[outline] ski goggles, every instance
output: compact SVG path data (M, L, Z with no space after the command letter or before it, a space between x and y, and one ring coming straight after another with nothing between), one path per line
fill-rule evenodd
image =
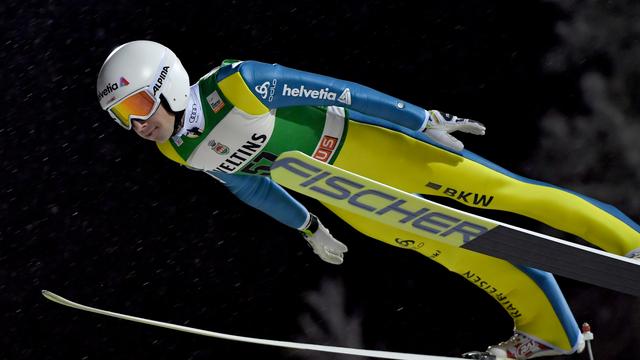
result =
M162 56L152 79L156 79L155 82L138 90L107 108L107 111L115 121L125 129L130 130L132 126L131 120L144 121L151 117L158 108L161 102L160 98L166 79L167 73L165 69L174 68L177 61L176 56L167 58L167 52L165 51Z
M160 105L160 99L153 96L150 92L149 87L145 87L126 97L113 105L107 109L108 112L111 116L119 125L128 130L132 127L131 121L135 119L142 121L146 120L153 115Z

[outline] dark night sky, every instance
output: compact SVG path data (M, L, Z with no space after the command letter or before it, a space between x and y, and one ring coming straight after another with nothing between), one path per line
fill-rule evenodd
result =
M104 318L61 307L41 298L40 289L48 289L82 303L130 314L227 333L266 338L452 356L506 339L511 333L511 322L496 303L465 281L419 255L393 248L356 233L318 203L299 197L350 250L339 268L320 262L296 232L247 207L206 175L185 170L164 159L153 147L115 125L100 108L95 97L95 79L103 61L113 47L127 41L144 38L161 42L176 51L194 81L226 58L261 60L358 82L422 106L480 120L489 127L486 137L461 136L468 149L510 169L530 176L538 171L527 163L539 145L540 120L551 107L571 114L585 111L576 85L581 66L606 66L591 58L559 74L543 70L544 56L559 43L555 23L571 15L550 3L534 1L430 1L420 6L384 1L265 2L251 1L206 2L20 1L11 0L0 5L2 99L5 119L0 127L3 176L0 239L0 359L163 359L310 358L315 355L199 337ZM578 321L590 321L601 327L598 359L637 348L615 332L625 331L627 312L621 308L640 309L636 299L559 278ZM325 324L308 300L313 292L344 300L344 316L357 324L357 331L320 337L302 336L305 319Z

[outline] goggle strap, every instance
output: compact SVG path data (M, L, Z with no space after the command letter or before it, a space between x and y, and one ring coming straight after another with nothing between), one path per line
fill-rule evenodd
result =
M165 50L161 58L160 62L152 79L155 79L153 83L149 85L149 90L151 91L151 95L155 98L159 100L161 92L161 90L165 83L167 76L168 78L168 73L175 64L169 65L165 65L165 60L167 56L167 51ZM155 88L162 75L162 72L165 66L169 66L169 68L163 79L162 83L157 90Z

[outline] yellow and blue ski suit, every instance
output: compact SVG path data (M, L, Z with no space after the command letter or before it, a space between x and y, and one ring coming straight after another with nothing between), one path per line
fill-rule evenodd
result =
M241 200L291 227L301 229L309 220L308 210L268 177L270 165L281 152L296 149L320 160L411 193L450 197L469 206L517 213L578 236L610 252L624 255L640 246L640 226L613 207L580 194L516 175L467 150L456 152L437 144L422 133L429 115L424 109L359 84L292 69L283 66L252 61L226 61L192 85L182 128L168 141L158 144L160 151L169 158L192 169L204 171L222 182ZM418 251L481 288L502 305L514 321L516 331L526 334L549 346L571 353L578 347L580 331L565 299L551 274L488 256L424 239L424 245ZM344 210L328 206L332 211L363 234L395 246L397 238L415 238L414 234L406 234Z

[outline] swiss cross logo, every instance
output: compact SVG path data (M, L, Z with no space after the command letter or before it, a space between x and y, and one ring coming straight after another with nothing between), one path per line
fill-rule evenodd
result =
M323 162L327 162L330 158L338 143L338 138L326 135L321 138L321 140L318 148L312 157Z

